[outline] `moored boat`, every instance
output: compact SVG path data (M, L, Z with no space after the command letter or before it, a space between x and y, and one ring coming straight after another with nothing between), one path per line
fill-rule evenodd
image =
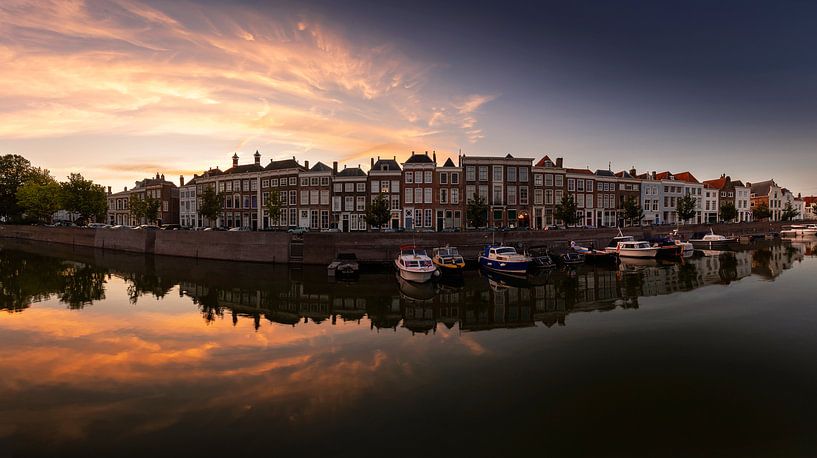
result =
M803 237L811 237L817 235L817 224L811 224L807 225L792 225L785 229L780 231L780 236L788 238Z
M401 278L410 281L419 283L428 282L437 271L430 257L426 254L425 250L418 249L414 246L402 246L398 255L394 262Z
M547 248L545 247L532 247L527 251L527 255L531 258L531 267L539 269L551 269L556 267L556 264L553 260Z
M655 258L657 254L658 249L651 246L649 242L645 241L636 241L634 237L630 236L624 236L619 229L619 236L613 238L604 251L610 253L616 253L619 257L642 258Z
M456 247L445 246L443 247L434 248L432 252L432 262L442 274L450 274L461 273L465 267L465 262L463 258L459 253Z
M735 237L728 237L721 235L715 234L711 228L709 233L697 233L688 241L697 249L706 249L708 250L722 248L728 248L738 243L738 239Z
M657 248L656 257L661 258L674 258L681 257L684 252L684 247L668 237L659 237L651 239L650 242L652 247Z
M522 276L526 275L531 263L531 258L523 254L518 254L515 248L506 246L501 246L487 245L478 258L479 265L484 269L501 274Z
M571 242L571 248L577 253L584 256L584 261L588 263L614 263L618 262L618 255L615 253L596 249L591 246L587 247L579 245L572 241Z
M355 253L339 253L336 258L328 267L328 275L338 278L343 278L341 277L349 278L358 275L359 271L359 265Z

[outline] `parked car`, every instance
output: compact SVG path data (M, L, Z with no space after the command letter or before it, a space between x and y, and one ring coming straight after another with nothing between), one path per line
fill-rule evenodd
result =
M68 221L57 221L52 225L55 227L75 227L77 226L74 222Z
M85 227L94 229L107 228L111 226L107 225L109 224L92 222L93 223L88 223Z
M307 232L309 232L309 228L305 227L296 227L288 230L289 233L294 234L303 234Z
M247 226L242 226L240 227L234 227L229 229L228 231L231 232L249 232L253 229Z
M118 225L111 226L111 229L121 230L122 229L131 229L133 228L127 225L120 225L122 224Z
M143 225L137 226L136 229L143 230L148 230L152 231L156 230L160 230L160 227L156 225L144 224Z
M163 230L180 230L182 229L181 225L177 224L165 224L161 226L162 231Z
M336 227L331 227L333 228L324 229L320 232L337 233L341 232L341 230L340 229Z

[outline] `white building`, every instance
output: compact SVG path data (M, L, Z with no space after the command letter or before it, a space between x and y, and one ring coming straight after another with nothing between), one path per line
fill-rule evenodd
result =
M195 175L193 179L186 183L183 176L180 177L179 198L179 204L180 226L187 228L196 228L200 227L200 219L198 214L196 181L199 176Z

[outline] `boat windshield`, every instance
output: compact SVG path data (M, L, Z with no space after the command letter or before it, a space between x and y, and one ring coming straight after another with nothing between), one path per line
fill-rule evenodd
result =
M440 248L438 252L440 256L458 256L459 254L457 248Z
M406 264L407 267L419 267L420 265L419 261L407 261Z
M516 254L516 250L514 248L510 247L503 247L495 249L496 254L508 255L511 255Z
M405 249L401 250L401 255L406 256L426 256L426 254L425 250L419 249Z

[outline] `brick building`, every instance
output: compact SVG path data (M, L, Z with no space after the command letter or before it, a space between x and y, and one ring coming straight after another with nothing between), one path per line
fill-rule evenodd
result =
M333 185L332 200L332 218L333 226L344 232L357 231L365 231L367 227L365 220L366 206L368 194L367 190L368 176L360 167L346 167L335 174Z
M372 158L368 175L370 192L369 201L372 202L382 192L387 200L391 215L389 227L396 229L401 227L402 215L401 193L402 191L402 170L395 158L391 159L381 159L379 156L376 161Z
M403 224L406 229L434 228L434 197L439 188L435 183L436 153L433 158L427 154L415 154L413 151L410 157L402 164L403 174L402 186L403 204Z
M120 192L108 195L108 209L107 220L111 224L137 225L151 223L144 218L135 218L130 211L130 199L137 198L144 200L148 197L159 200L159 208L156 224L179 224L179 190L175 184L166 180L163 174L157 173L155 177L135 182L135 186L130 190L126 188Z
M461 165L465 172L465 192L468 200L475 192L485 199L488 206L488 225L494 227L529 227L531 222L531 165L534 159L528 158L515 158L509 154L504 157L492 157L462 156Z
M539 229L556 224L555 211L565 194L566 186L566 171L563 167L563 158L558 158L554 162L546 155L532 167L533 181L533 198L532 203L533 213L532 228Z

